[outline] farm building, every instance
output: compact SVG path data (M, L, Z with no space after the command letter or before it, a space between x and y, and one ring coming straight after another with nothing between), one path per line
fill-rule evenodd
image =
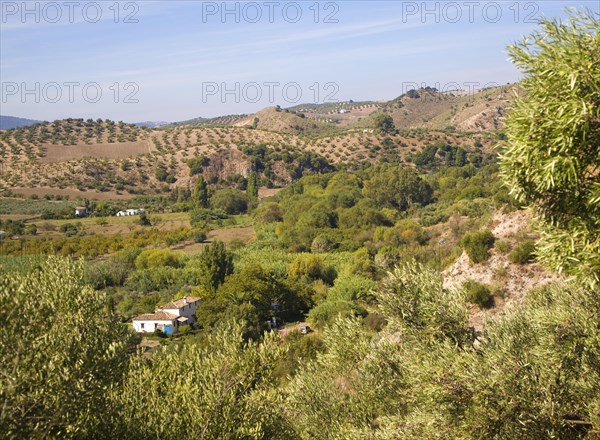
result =
M167 334L172 334L177 333L180 325L186 325L193 324L196 320L195 313L200 299L196 297L184 296L184 297L158 307L154 313L141 315L134 318L133 323L134 330L139 333L144 333L153 332L158 329Z
M74 212L75 216L80 217L85 217L89 215L90 213L87 207L83 206L78 206L74 208Z
M131 216L140 215L145 213L145 210L142 208L138 209L128 209L124 211L121 211L117 212L116 216Z

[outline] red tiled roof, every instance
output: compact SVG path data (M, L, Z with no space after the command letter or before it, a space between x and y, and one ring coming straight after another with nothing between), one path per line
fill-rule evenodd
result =
M182 308L186 305L200 300L200 298L191 296L185 298L187 298L187 303L186 303L184 298L181 298L160 306L159 308L166 309L178 309Z
M160 311L150 314L144 314L133 318L133 321L165 321L177 319L177 315L162 311Z

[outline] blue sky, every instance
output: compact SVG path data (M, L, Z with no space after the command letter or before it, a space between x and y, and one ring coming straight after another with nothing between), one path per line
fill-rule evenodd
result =
M12 1L0 0L0 76L2 91L0 114L47 120L69 117L98 117L129 121L161 120L172 121L229 114L251 113L269 105L287 106L307 102L392 99L418 83L449 89L457 85L466 88L513 82L520 76L507 59L505 45L532 31L540 17L565 17L565 7L587 7L598 12L599 1L494 2L488 1L425 2L421 1L253 2L148 1L116 2L30 2Z

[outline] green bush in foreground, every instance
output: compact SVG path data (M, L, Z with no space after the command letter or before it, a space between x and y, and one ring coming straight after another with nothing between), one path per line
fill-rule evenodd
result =
M0 277L0 365L0 401L3 407L0 417L0 430L6 438L93 438L104 423L103 419L109 408L105 393L115 387L125 370L128 357L126 350L131 345L132 337L126 326L120 325L106 310L106 294L83 285L83 270L80 264L50 256L39 268L26 274L10 274Z
M559 272L564 271L593 283L600 282L600 186L598 182L598 165L600 158L600 56L600 22L597 15L587 10L579 12L571 12L568 21L545 20L540 23L540 29L508 48L511 59L524 75L524 79L519 82L525 92L517 95L506 121L507 145L501 155L501 168L505 181L518 202L530 205L540 220L539 229L543 233L538 255L542 261Z

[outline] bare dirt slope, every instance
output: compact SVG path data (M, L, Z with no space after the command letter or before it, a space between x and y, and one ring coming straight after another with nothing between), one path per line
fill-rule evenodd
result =
M67 145L57 145L45 144L46 155L38 160L42 163L66 162L65 161L82 159L88 157L112 159L123 159L136 157L136 156L156 151L156 148L150 140L140 140L132 142L119 142L117 148L115 143L101 143L86 145L87 144Z
M400 128L420 128L439 129L452 128L463 131L495 131L502 128L502 121L517 89L513 84L472 93L444 93L428 90L420 90L403 95L391 101L384 106L383 111L391 115L396 126Z
M471 323L480 331L486 318L493 316L502 311L507 305L520 303L530 290L554 282L561 281L560 277L548 271L537 262L522 265L511 263L506 255L493 248L490 252L489 260L480 264L473 264L464 252L450 267L443 272L445 288L460 288L463 282L471 280L497 288L500 295L495 297L495 306L485 311L474 306L471 311ZM496 240L506 240L514 246L524 238L533 238L529 228L531 214L527 211L516 211L508 213L496 211L489 226Z

